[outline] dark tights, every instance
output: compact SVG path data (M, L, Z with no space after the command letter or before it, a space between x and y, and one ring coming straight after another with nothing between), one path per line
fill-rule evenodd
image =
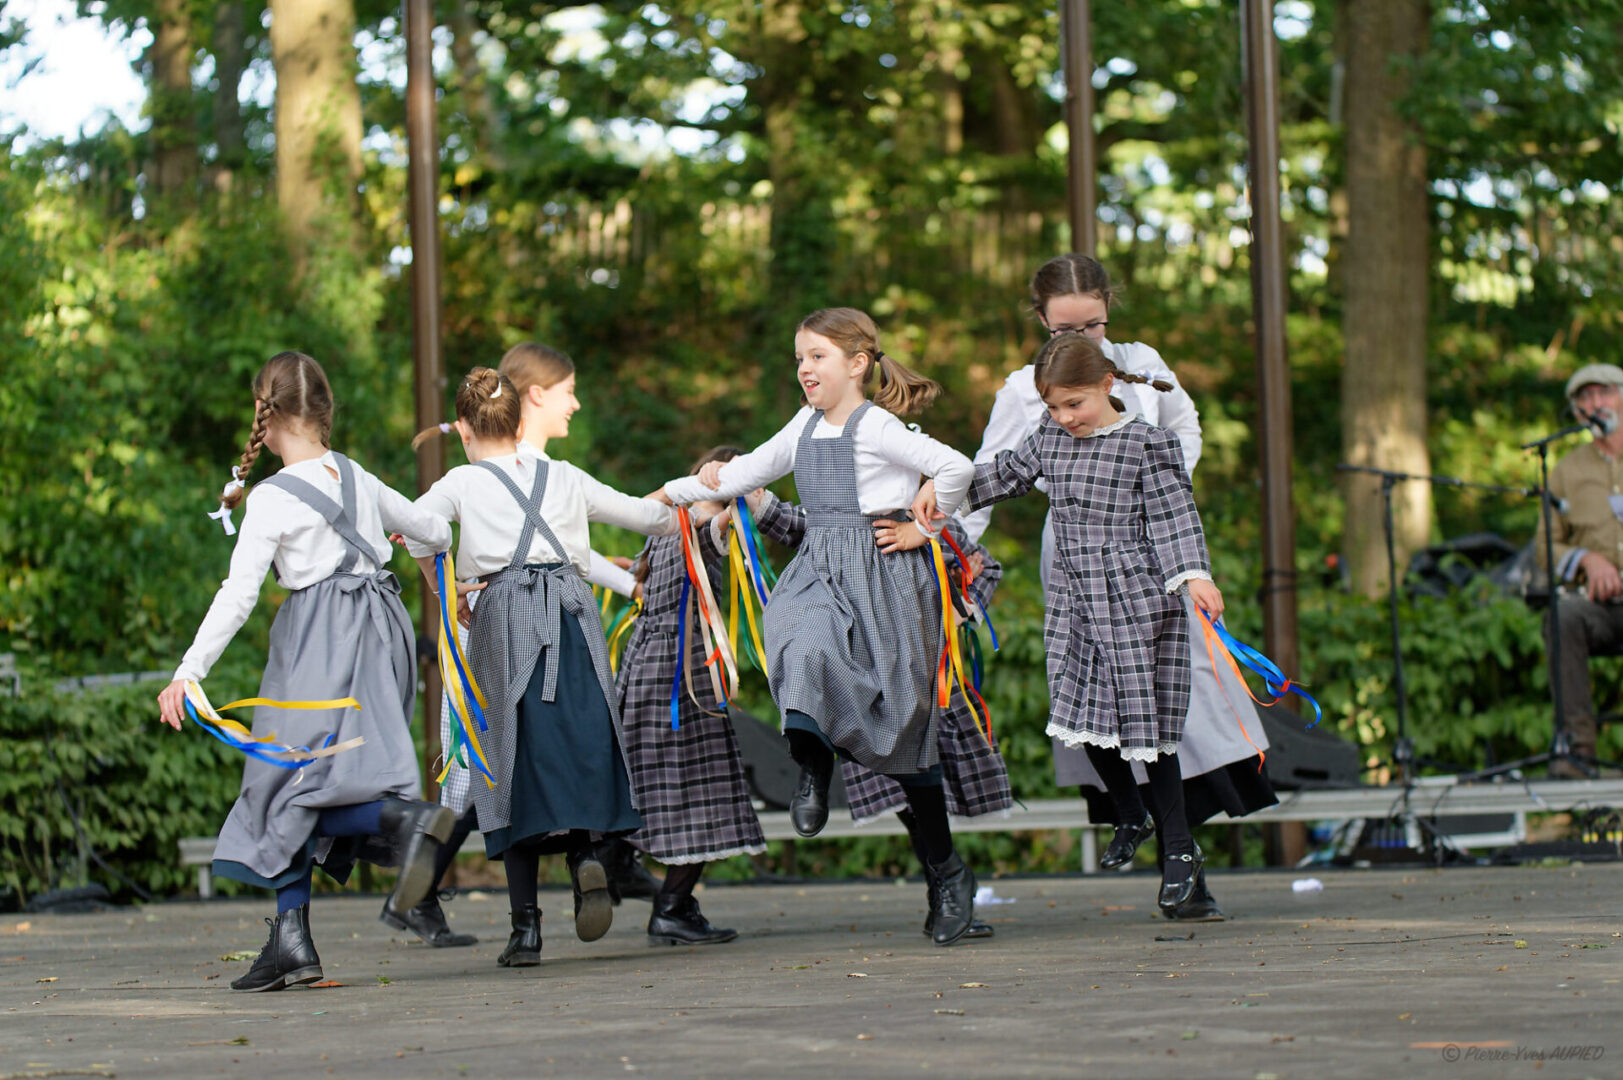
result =
M502 855L506 873L511 910L515 912L538 906L538 879L540 854L537 845L521 843L508 848Z
M661 897L680 899L691 896L707 864L701 862L667 867L665 875L659 891Z
M1153 761L1144 763L1148 782L1145 789L1156 828L1163 857L1194 853L1194 842L1185 815L1181 769L1177 754L1162 754ZM1130 765L1116 749L1090 745L1085 747L1090 761L1106 786L1123 824L1130 826L1142 820L1144 811L1139 790Z
M450 837L438 850L435 863L435 882L437 887L443 882L445 875L458 853L477 823L476 808L471 804L458 819Z
M321 837L346 837L379 835L382 831L380 819L383 802L374 802L320 810L314 835ZM309 904L312 890L312 871L308 868L301 878L276 890L278 915Z

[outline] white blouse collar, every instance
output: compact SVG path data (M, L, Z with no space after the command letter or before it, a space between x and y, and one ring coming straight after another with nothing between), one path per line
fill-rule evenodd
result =
M1107 435L1119 430L1132 421L1141 418L1140 414L1136 412L1123 413L1121 419L1106 426L1095 429L1082 437L1091 438Z

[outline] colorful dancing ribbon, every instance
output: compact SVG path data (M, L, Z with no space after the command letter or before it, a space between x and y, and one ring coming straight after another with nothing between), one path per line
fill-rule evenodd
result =
M471 715L480 733L489 730L484 712L487 703L462 654L456 631L456 579L453 555L447 551L435 556L435 569L439 606L438 655L442 680L448 700L452 732L452 744L444 753L445 764L435 781L443 784L454 762L468 768L468 750L477 769L483 776L488 787L495 787L495 782L477 734L466 722Z
M705 568L693 519L686 507L676 507L686 572L679 604L678 627L678 666L673 678L671 701L672 730L680 729L679 705L680 689L685 680L690 699L705 712L712 712L701 705L692 684L692 673L686 651L687 621L691 597L697 610L696 624L706 658L703 662L716 698L724 707L736 693L739 679L737 664Z
M729 530L728 553L730 567L729 590L728 640L735 657L742 657L739 635L739 612L741 606L745 614L749 633L743 644L758 669L764 674L768 673L761 633L758 625L756 609L758 603L765 608L757 587L765 583L758 578L759 570L748 564L740 537L742 526L735 521L734 527Z
M634 597L614 618L605 632L608 648L611 671L617 674L619 659L636 620L642 612L642 602Z
M1316 717L1309 729L1322 721L1322 707L1306 690L1288 678L1276 664L1259 651L1235 638L1223 625L1220 618L1215 620L1204 610L1197 606L1209 657L1216 671L1218 654L1222 655L1249 696L1260 706L1270 707L1282 701L1287 693L1294 693L1312 706ZM1261 676L1273 700L1265 701L1255 696L1241 670L1242 665ZM1251 740L1238 711L1230 701L1247 742L1257 750L1260 768L1265 755ZM1227 692L1219 681L1227 701Z
M739 496L735 501L734 527L742 532L744 545L751 574L750 579L755 587L759 603L764 607L770 596L771 587L777 583L777 576L771 564L761 554L765 544L745 498Z
M961 570L962 594L966 605L973 605L973 610L979 612L980 620L986 624L991 637L993 652L999 651L999 639L988 611L971 590L971 584L974 575L970 572L968 559L947 530L943 528L940 535L947 542L957 559ZM977 664L975 685L978 690L980 683ZM976 645L978 651L978 638L974 638Z
M954 680L971 712L977 727L989 745L993 744L989 712L979 693L966 685L963 675L963 667L958 635L957 614L954 608L950 582L939 541L931 537L929 544L935 579L941 604L944 640L942 653L937 665L937 702L943 709L949 705ZM967 563L960 561L967 592L968 572Z
M284 769L297 770L315 760L333 755L362 745L365 739L358 737L334 744L335 735L330 735L319 749L284 744L277 741L274 733L260 737L238 722L221 716L195 681L186 681L184 707L191 719L216 739L250 757ZM317 710L348 708L360 709L360 704L353 697L314 701L281 701L257 697L232 701L221 708L226 711L253 706L265 706L284 709Z

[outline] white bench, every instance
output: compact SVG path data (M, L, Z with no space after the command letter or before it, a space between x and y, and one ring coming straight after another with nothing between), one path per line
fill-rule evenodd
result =
M1564 781L1502 779L1490 782L1460 784L1452 777L1430 777L1419 780L1410 791L1408 810L1419 817L1567 811L1582 807L1623 806L1623 779ZM1402 810L1403 789L1397 786L1281 792L1279 804L1235 820L1221 813L1207 824L1267 824L1358 819L1384 819ZM1034 800L1007 813L950 820L955 833L1080 829L1083 872L1098 872L1098 831L1109 827L1089 820L1085 801L1080 798ZM843 808L835 808L817 840L904 835L906 830L894 813L857 825ZM215 839L197 836L179 841L182 865L198 867L198 887L201 898L212 897L211 865ZM799 840L786 811L762 811L758 815L767 840ZM469 843L478 845L478 832L470 834Z

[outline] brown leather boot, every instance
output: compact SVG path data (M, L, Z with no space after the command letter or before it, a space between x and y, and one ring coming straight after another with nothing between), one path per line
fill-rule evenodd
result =
M1567 723L1572 753L1582 764L1563 758L1551 762L1547 774L1550 779L1588 780L1597 774L1590 771L1596 758L1598 739L1598 726L1594 716L1568 715Z

